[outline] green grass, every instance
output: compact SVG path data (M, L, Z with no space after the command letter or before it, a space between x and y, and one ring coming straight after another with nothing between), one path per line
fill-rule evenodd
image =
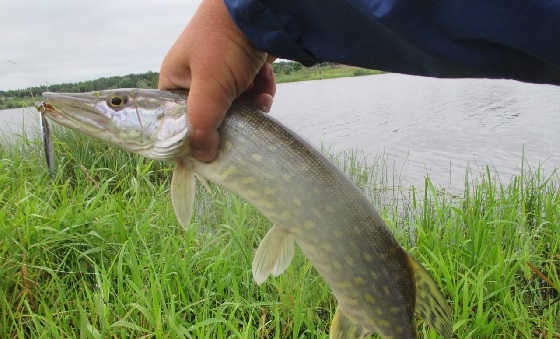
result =
M169 199L170 164L148 160L58 129L55 144L58 166L54 180L49 179L39 143L27 140L0 149L0 338L56 337L257 338L326 338L336 304L328 288L300 252L285 273L258 286L252 280L250 267L254 250L271 224L249 204L212 184L210 193L201 188L195 207L194 224L186 233L177 225ZM367 167L354 152L333 156L380 209L397 238L432 274L449 300L454 313L454 331L457 338L559 338L560 334L558 292L560 288L560 190L558 176L543 177L538 170L525 170L508 183L499 184L489 172L478 178L466 177L464 195L454 199L427 181L422 194L392 186L392 175L381 159L374 167ZM435 334L420 320L417 326L421 337L436 338Z
M35 102L39 101L43 98L41 97L34 97L28 96L30 97L18 98L14 97L6 98L0 98L0 109L6 109L21 108L33 106Z
M319 65L320 66L308 67L303 67L299 70L293 71L288 74L282 73L275 73L275 79L277 83L313 80L329 79L343 77L349 77L378 74L383 73L382 71L366 69L352 66L340 65L327 65L323 66Z

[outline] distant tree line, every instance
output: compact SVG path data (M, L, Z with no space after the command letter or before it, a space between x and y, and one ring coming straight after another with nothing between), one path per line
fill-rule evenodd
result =
M298 62L288 61L283 61L279 62L272 63L273 70L275 74L291 74L292 72L296 72L301 70L305 68L311 68L305 66ZM330 62L323 62L310 67L313 68L333 68L338 66L339 64L334 63Z
M33 96L38 98L44 91L59 92L84 92L107 89L120 88L131 88L135 87L142 88L157 88L159 73L153 72L145 72L147 73L131 74L120 76L104 77L93 80L83 81L75 83L65 83L59 84L38 86L15 90L4 91L0 91L0 99L3 97L21 98Z
M297 62L276 62L272 64L273 70L275 74L289 74L295 71L299 71L300 70L304 67L301 63Z
M130 74L122 76L103 77L93 80L84 81L73 83L65 83L59 84L38 86L20 89L4 91L0 91L0 109L5 108L10 108L25 107L33 104L33 98L39 98L43 92L47 91L56 92L85 92L99 90L119 88L157 88L159 73L155 72L145 72L147 73ZM275 74L290 74L301 70L305 68L301 63L289 61L274 62L272 66ZM336 67L336 64L330 63L323 63L311 67Z

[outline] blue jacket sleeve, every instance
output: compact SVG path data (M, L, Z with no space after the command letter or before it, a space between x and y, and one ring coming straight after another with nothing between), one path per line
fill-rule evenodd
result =
M475 77L508 78L531 82L560 84L560 1L542 0L372 0L224 0L234 21L256 47L278 57L299 61L307 65L323 61L329 61L394 72L439 77Z

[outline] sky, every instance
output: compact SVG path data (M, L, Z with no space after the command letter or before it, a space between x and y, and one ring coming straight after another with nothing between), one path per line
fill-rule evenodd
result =
M95 79L99 77L120 75L150 71L159 71L159 67L166 53L193 15L200 1L196 0L118 0L114 1L98 0L56 0L52 1L36 0L1 0L0 5L0 30L2 37L0 41L0 90L18 89L34 86Z

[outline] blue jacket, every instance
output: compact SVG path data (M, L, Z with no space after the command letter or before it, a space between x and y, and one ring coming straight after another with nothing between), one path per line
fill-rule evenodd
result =
M317 0L224 0L234 21L256 47L278 57L299 61L307 65L323 61L329 61L394 72L439 77L472 77L511 78L530 82L560 84L560 0Z

